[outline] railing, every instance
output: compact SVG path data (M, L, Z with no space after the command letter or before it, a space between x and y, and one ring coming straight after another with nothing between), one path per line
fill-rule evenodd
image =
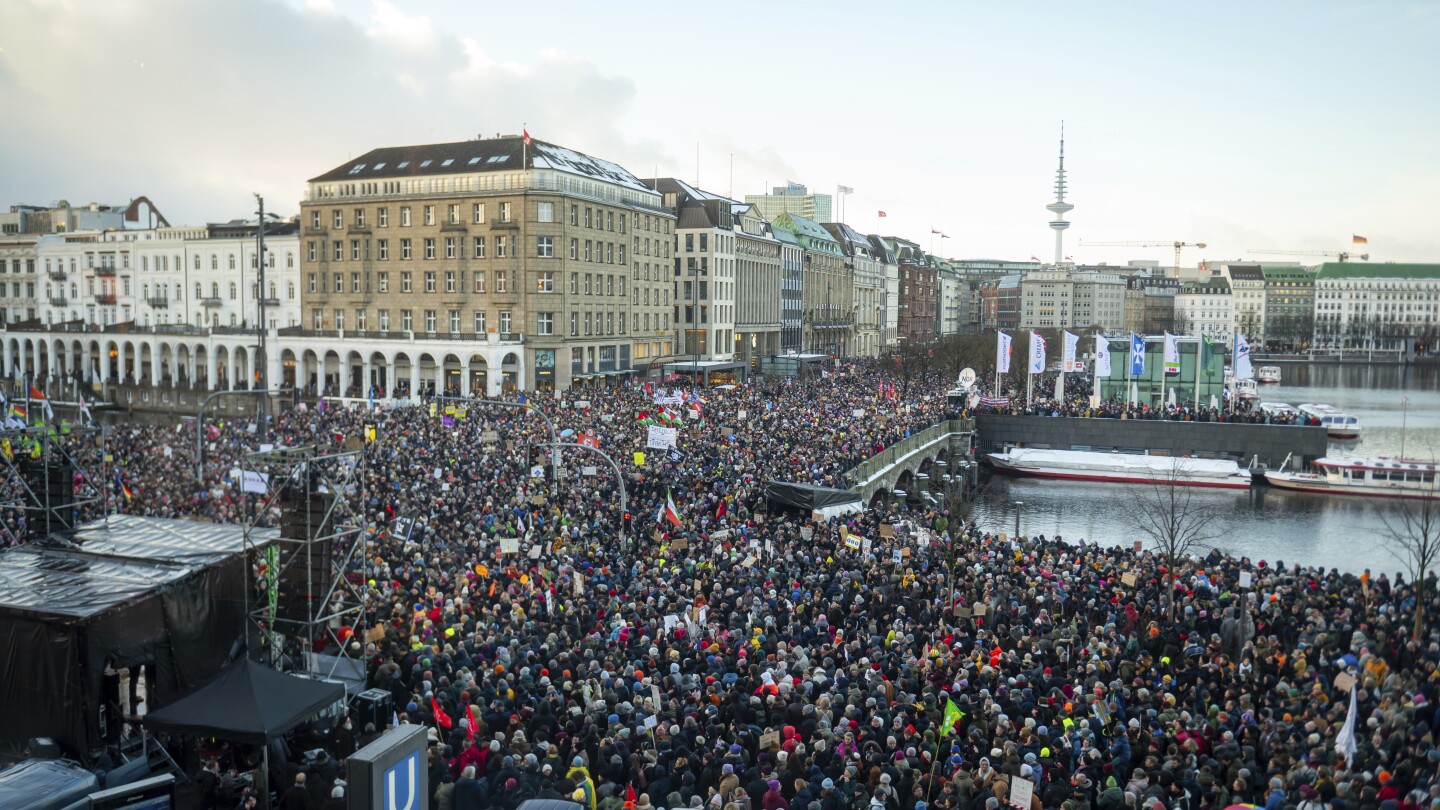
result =
M278 307L280 304L279 298L263 298L258 300L260 304L267 307Z
M328 230L323 227L307 226L303 229L303 236L325 236L328 234Z
M170 299L167 297L150 297L146 299L148 305L154 308L168 308Z
M974 432L974 420L962 419L952 419L937 423L912 434L900 442L867 459L845 473L845 479L853 485L860 484L867 481L880 471L909 455L921 446L944 436L957 433Z
M217 308L223 305L222 299L218 297L203 297L199 302L202 307L211 308Z
M253 327L245 326L214 326L209 328L212 335L255 335L257 330Z
M51 306L58 307L64 307L68 305L68 298L61 296L51 296L49 300Z
M94 295L94 299L97 304L104 305L115 305L117 298L116 294L111 293L99 293Z
M94 268L94 274L98 276L112 277L117 274L117 269L113 266L102 266Z
M503 219L495 218L490 221L490 225L492 229L509 229L518 230L520 226L519 220L513 219Z
M47 274L52 280L64 281L67 275L64 270L55 270L51 269Z

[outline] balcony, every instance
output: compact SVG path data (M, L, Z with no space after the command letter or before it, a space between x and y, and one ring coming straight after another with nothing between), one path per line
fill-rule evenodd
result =
M52 280L63 281L66 279L66 272L62 269L51 269L47 274Z
M453 232L464 233L468 232L468 227L466 223L460 222L447 222L443 223L440 228L441 232Z
M360 223L351 224L348 229L350 233L370 233L371 229L368 224Z
M492 219L489 226L493 229L503 229L518 230L520 226L519 220L509 219Z
M168 308L170 299L167 297L149 297L145 300L149 306L153 308L162 309Z
M221 307L223 303L221 298L217 297L204 297L199 300L200 306L207 308L217 308Z
M94 296L95 303L108 306L116 304L117 296L113 293L99 293Z
M69 302L68 298L64 296L50 296L49 301L51 306L59 308L67 306Z
M118 269L113 266L102 266L94 268L94 273L96 276L107 277L115 277Z
M268 297L266 298L259 299L259 304L268 307L276 307L280 306L280 302L278 298L272 298Z
M319 237L323 237L328 234L328 230L324 227L308 226L303 229L303 236Z

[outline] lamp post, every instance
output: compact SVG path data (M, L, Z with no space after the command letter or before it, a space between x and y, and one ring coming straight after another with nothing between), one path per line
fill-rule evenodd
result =
M1017 539L1020 537L1020 529L1021 511L1023 507L1023 501L1014 501L1015 511L1015 529L1014 534Z
M263 392L269 387L268 379L267 333L266 318L266 298L267 294L265 273L266 261L264 239L267 214L264 207L264 198L258 193L254 193L258 205L257 216L257 284L256 288L257 318L257 342L256 363L258 378L248 382ZM260 443L266 443L268 439L268 411L269 399L267 395L261 395L257 401L257 438ZM279 218L273 213L268 216Z

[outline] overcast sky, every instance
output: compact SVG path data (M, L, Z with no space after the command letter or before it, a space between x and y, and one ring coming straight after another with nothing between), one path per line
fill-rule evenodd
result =
M845 203L848 223L929 243L932 226L950 235L935 250L956 258L1050 259L1054 234L1047 228L1060 123L1064 118L1073 210L1066 251L1079 262L1172 258L1169 249L1079 247L1079 240L1183 240L1209 243L1185 262L1241 258L1249 248L1348 250L1352 234L1365 235L1375 261L1440 261L1440 102L1440 4L1432 2L985 3L818 0L814 2L489 2L485 0L0 0L0 203L123 202L144 193L177 225L247 216L256 190L279 212L296 212L306 180L374 147L520 132L617 161L634 172L697 179L708 190L742 196L791 179L832 194L839 183L857 188Z

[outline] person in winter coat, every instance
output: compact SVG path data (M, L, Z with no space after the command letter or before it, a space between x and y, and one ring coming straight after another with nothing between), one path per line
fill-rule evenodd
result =
M1113 775L1106 778L1105 787L1096 803L1097 810L1125 810L1125 792L1121 789Z

